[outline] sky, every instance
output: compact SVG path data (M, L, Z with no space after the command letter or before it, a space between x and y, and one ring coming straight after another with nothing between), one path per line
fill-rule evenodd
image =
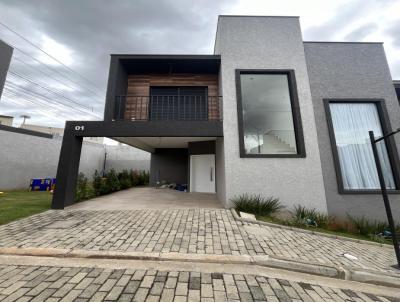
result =
M109 65L109 54L114 53L212 54L217 21L220 14L244 15L266 15L299 16L305 41L383 41L393 79L400 79L400 0L266 0L129 0L112 1L108 0L0 0L0 39L15 47L5 90L0 101L0 114L15 116L14 125L19 127L22 115L30 115L29 123L62 128L66 120L102 120Z

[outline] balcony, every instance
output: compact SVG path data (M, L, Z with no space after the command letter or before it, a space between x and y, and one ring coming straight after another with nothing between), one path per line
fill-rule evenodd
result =
M222 97L218 96L196 95L183 95L158 95L148 96L126 95L117 96L115 99L115 105L113 119L119 121L125 120L126 121L218 121L222 120L220 107L221 105Z

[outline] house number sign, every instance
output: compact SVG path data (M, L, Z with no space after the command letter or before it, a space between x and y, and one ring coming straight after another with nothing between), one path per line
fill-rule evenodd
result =
M84 131L84 127L85 126L81 125L82 126L79 125L75 126L75 131Z

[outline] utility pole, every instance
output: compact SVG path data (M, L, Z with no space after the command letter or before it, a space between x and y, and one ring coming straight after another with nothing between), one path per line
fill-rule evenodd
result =
M400 248L396 232L396 226L393 217L391 207L387 190L382 169L376 144L383 140L386 142L386 139L395 134L400 132L400 128L395 131L376 139L373 131L369 131L369 134L372 148L374 157L382 194L383 199L390 230L392 236L392 240L397 260L397 264L396 268L400 269Z

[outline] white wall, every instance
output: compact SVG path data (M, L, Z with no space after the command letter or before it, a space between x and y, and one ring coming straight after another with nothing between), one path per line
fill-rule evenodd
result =
M279 197L282 203L289 208L296 204L302 204L310 207L314 207L323 212L327 210L314 116L301 32L298 18L274 17L237 17L223 16L219 18L216 42L215 53L221 55L221 69L222 77L221 81L223 100L224 153L225 167L226 195L225 201L227 206L231 206L229 199L236 195L246 193ZM294 69L296 77L306 152L306 158L240 158L239 149L238 124L236 92L235 69Z
M56 177L59 154L61 148L62 138L57 138L51 139L17 133L0 130L0 190L6 190L24 188L29 188L30 178L52 178ZM107 151L108 155L111 159L107 165L107 169L115 168L118 171L125 169L144 169L148 170L150 157L147 153L130 147L122 146L114 146L111 148L107 147ZM100 144L84 142L82 148L80 164L80 171L89 177L93 175L95 170L102 171L104 162L105 147Z

